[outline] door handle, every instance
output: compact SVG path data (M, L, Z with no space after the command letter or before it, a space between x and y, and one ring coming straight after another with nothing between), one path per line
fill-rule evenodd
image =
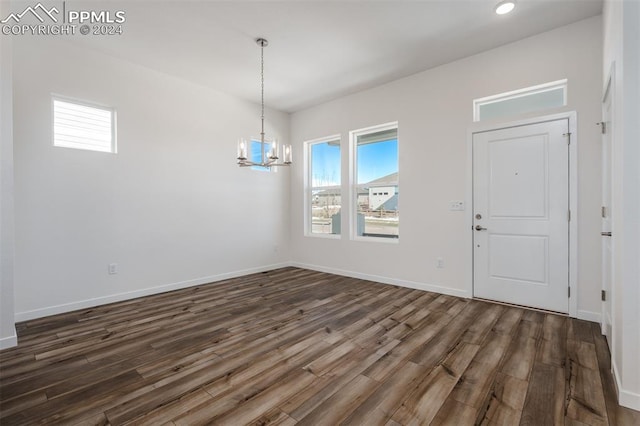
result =
M601 236L605 236L610 237L612 236L612 232L601 232Z
M487 228L483 227L480 225L476 225L475 228L476 231L480 231L487 230Z

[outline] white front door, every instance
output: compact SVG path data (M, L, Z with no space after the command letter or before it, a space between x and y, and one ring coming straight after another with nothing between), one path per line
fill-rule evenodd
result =
M569 309L569 173L568 118L473 134L473 210L474 296L487 299L567 313Z
M603 121L601 124L603 132L602 143L602 185L603 195L601 216L602 218L602 289L605 293L604 300L602 306L602 333L611 341L611 329L612 325L611 310L611 302L612 296L611 292L612 276L612 224L611 226L612 204L611 200L612 190L612 144L611 131L612 127L611 98L612 93L610 80L608 85L603 104Z

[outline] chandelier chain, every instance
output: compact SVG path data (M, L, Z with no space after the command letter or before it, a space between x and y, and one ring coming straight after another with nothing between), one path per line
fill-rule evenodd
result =
M261 43L261 141L264 145L264 137L265 133L264 128L264 71L264 43Z

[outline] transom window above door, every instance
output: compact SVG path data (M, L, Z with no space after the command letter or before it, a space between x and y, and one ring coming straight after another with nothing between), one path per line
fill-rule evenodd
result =
M567 105L567 80L565 79L499 94L473 100L474 116L474 122L482 121L513 116L526 113L561 107Z

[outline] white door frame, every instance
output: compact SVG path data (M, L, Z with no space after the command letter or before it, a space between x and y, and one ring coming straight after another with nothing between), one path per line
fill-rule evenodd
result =
M603 89L602 104L602 112L604 120L604 106L608 96L610 104L609 122L606 131L609 132L609 160L609 188L610 206L606 206L613 211L614 198L613 197L613 160L612 162L614 137L613 132L614 126L612 124L615 119L615 100L613 97L615 93L615 61L611 63L607 78ZM601 328L601 333L607 337L610 351L613 355L613 334L613 316L615 299L613 290L615 277L614 258L615 260L615 245L610 240L610 268L609 272L610 286L607 290L606 301L601 301L601 318L600 322ZM605 330L607 319L607 311L606 306L608 302L610 309L608 313L612 323L608 324L611 328L611 336ZM604 259L602 259L603 264L602 273L602 288L604 291L604 275L606 272L604 266ZM609 217L611 230L613 233L613 218ZM604 246L601 246L601 253L604 253ZM604 187L604 176L602 176L603 185Z
M569 224L569 286L570 290L569 307L569 317L577 317L577 307L578 293L577 282L578 260L578 211L577 184L578 180L577 157L578 136L577 131L577 115L575 111L561 113L502 123L475 123L467 130L467 184L465 201L467 206L465 217L465 224L467 231L465 235L465 242L467 249L467 277L465 289L469 297L473 297L473 278L474 274L473 257L473 135L478 133L563 119L568 119L568 123L570 135L569 156L569 208L571 212L571 220Z

